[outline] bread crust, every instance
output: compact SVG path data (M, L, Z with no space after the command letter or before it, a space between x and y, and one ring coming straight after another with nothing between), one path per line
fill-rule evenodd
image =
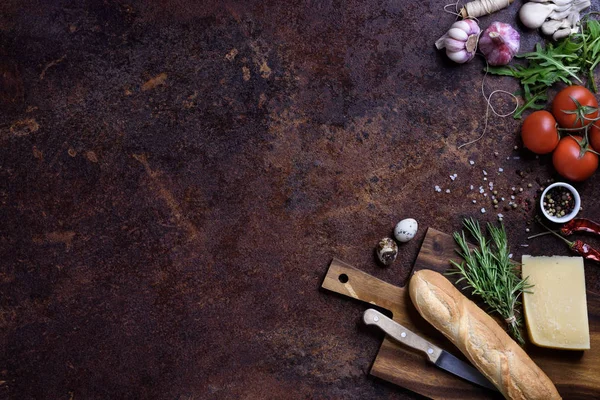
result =
M492 382L507 399L532 399L549 400L561 398L553 383L547 376L493 318L466 297L449 281L441 274L432 270L421 270L414 273L409 285L409 291L412 302L423 317L450 340L471 362L474 366Z

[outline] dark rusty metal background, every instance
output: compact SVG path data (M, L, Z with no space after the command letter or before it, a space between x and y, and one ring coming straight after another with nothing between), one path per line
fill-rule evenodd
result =
M477 189L492 180L500 194L509 197L513 187L525 189L517 194L518 210L502 211L516 259L522 254L569 254L566 246L549 236L527 242L526 237L540 228L526 224L536 211L525 211L526 203L553 173L549 157L536 158L517 148L520 122L490 114L484 139L459 150L456 146L478 137L485 127L486 104L482 94L482 58L458 67L432 46L455 19L443 10L444 2L362 1L125 1L105 0L74 1L10 0L0 6L0 399L361 399L365 398L412 399L419 396L367 375L383 335L360 324L364 305L318 290L331 258L336 256L388 282L404 286L427 226L455 232L466 215L493 222L497 213ZM400 247L399 261L386 269L378 266L372 253L377 240L390 234L397 220L415 217L421 226L416 239ZM598 175L578 186L583 198L583 216L600 219ZM483 89L515 91L518 87L511 78L486 77ZM515 23L519 0L508 9L480 21L483 28L495 19ZM600 290L597 265L586 264L588 288ZM530 50L541 37L535 32L523 32L522 50ZM498 112L509 112L513 104L508 96L493 97Z

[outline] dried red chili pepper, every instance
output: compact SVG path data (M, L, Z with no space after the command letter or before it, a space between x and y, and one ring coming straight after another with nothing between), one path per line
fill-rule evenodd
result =
M558 237L566 243L573 252L580 255L584 258L593 261L600 262L600 251L593 248L589 245L585 243L580 240L576 240L572 242L568 240L556 232L551 230L547 227L537 218L538 223L548 230L548 232Z
M582 256L586 259L595 261L600 262L600 252L580 240L575 240L577 241L571 242L567 241L572 251Z
M600 235L600 224L585 218L575 218L562 226L561 231L562 234L568 236L575 232L587 232L596 234Z

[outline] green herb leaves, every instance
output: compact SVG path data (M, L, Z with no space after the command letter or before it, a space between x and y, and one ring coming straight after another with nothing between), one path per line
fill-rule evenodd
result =
M455 268L447 274L461 276L456 283L466 282L466 289L472 289L472 294L480 297L490 307L490 311L498 314L507 322L510 335L522 345L524 341L519 328L522 322L517 309L520 305L519 297L532 286L520 278L516 265L509 257L508 239L503 224L500 228L488 223L486 227L492 240L487 240L481 229L479 222L473 219L465 219L464 225L469 234L474 238L477 244L476 249L469 246L464 230L460 233L454 233L454 238L460 248L458 252L465 261L461 264L451 261Z
M548 97L546 93L548 88L558 82L562 82L569 85L575 83L582 83L582 75L587 76L587 84L593 91L598 92L594 78L594 70L600 62L600 22L588 17L581 20L581 32L573 34L559 42L555 47L551 42L544 47L537 43L534 51L518 55L517 58L526 60L526 64L519 64L515 66L487 67L486 71L493 74L515 77L520 80L522 87L522 96L525 102L515 111L514 118L520 118L525 110L530 109L538 110L545 108Z

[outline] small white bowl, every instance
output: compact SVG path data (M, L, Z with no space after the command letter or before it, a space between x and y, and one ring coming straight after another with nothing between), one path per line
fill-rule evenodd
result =
M566 183L561 182L557 182L548 186L543 192L540 198L540 205L543 215L550 221L556 223L565 223L573 219L578 213L580 209L581 205L581 199L579 194L576 189L572 186ZM556 187L564 187L572 193L575 203L573 210L568 214L562 217L558 217L549 215L546 211L543 204L545 198L548 192Z

